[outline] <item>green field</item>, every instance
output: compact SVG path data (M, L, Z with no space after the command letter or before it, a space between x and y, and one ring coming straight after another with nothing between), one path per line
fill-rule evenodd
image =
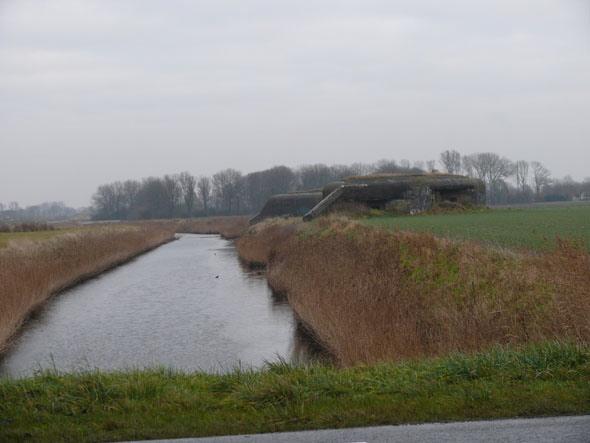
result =
M64 232L64 230L59 230L46 231L23 232L7 233L0 233L0 248L6 247L8 243L13 240L18 241L22 240L39 241L45 240L51 238Z
M50 374L14 381L0 379L0 441L108 441L234 434L424 422L569 414L584 414L590 412L590 348L546 343L521 350L498 348L474 356L456 355L440 359L337 370L329 366L295 367L278 363L261 372L237 371L227 375L185 374L167 370L108 374L98 373L59 376Z
M381 216L365 219L363 223L400 230L426 231L438 235L458 239L482 241L495 246L521 249L523 248L540 250L553 248L558 238L576 241L590 250L590 204L569 204L571 205L536 206L528 208L494 209L460 213L408 216Z

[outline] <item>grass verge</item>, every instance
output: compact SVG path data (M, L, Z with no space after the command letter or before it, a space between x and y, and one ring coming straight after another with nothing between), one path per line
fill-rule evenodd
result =
M499 347L471 356L458 354L439 359L343 369L324 366L294 367L281 363L269 365L268 369L260 372L238 371L225 375L185 374L167 370L121 373L91 373L72 375L43 374L34 378L18 380L0 380L0 441L107 441L221 435L424 422L590 413L590 348L567 344L547 343L519 349Z

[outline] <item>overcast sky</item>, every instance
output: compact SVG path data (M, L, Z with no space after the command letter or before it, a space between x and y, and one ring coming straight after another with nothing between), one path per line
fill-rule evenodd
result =
M58 199L75 206L86 206L99 183L184 171L208 175L229 166L247 172L281 164L372 162L384 158L419 160L436 159L441 151L452 147L464 153L494 151L513 159L542 160L557 177L569 174L579 180L590 175L590 0L287 0L0 0L0 203L16 200L23 205Z

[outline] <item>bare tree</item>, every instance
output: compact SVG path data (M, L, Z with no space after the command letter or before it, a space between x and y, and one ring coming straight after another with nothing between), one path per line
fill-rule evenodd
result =
M518 160L514 165L514 170L517 188L523 193L527 192L528 183L529 177L529 163L524 160Z
M269 169L248 174L244 178L244 191L246 208L252 212L258 212L266 202L271 195L282 194L290 191L296 186L296 175L291 169L285 166L276 166Z
M436 169L436 161L434 160L428 160L424 163L426 163L426 168L427 172L434 172Z
M440 153L440 162L446 172L450 174L459 174L461 171L461 166L462 162L461 155L458 151L454 150L448 150Z
M377 162L374 167L375 173L399 173L402 169L395 160L388 160L384 159Z
M137 201L139 194L141 190L141 182L134 180L128 180L123 183L123 204L125 208L126 218L137 218L137 214L135 212L137 205Z
M348 167L350 171L350 175L353 176L358 176L367 175L373 172L375 168L371 165L362 163L354 163Z
M188 217L192 217L194 209L196 198L196 180L194 176L188 172L182 172L178 178L182 193L182 199L183 199L186 211Z
M118 217L117 197L115 187L112 183L99 186L92 198L93 202L94 214L94 219L114 219Z
M175 216L179 207L182 197L182 189L180 184L178 175L165 175L163 181L166 192L166 197L167 217L171 217Z
M205 215L207 215L209 211L209 204L211 196L211 191L212 189L210 177L203 176L198 179L197 185L198 193Z
M227 212L231 214L233 209L237 207L239 212L240 200L242 196L243 187L242 174L237 170L229 168L219 172L213 176L213 191L221 206L226 208Z
M312 165L306 165L299 168L297 172L299 179L299 188L305 190L321 188L333 180L333 176L329 167L324 164L316 164Z
M543 188L551 183L551 174L549 170L545 166L539 162L534 161L531 163L533 182L537 198L540 198L541 192Z
M513 166L511 161L506 158L501 157L497 154L488 152L489 153L478 153L469 155L464 158L464 163L468 171L472 171L477 177L485 182L487 190L488 201L495 204L495 198L498 191L505 187L503 181L513 173Z

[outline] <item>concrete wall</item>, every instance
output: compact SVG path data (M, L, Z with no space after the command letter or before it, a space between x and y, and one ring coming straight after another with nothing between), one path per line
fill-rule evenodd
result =
M251 225L267 218L276 217L302 217L321 201L323 197L321 191L315 192L307 192L275 195L269 199L258 215L250 220Z

